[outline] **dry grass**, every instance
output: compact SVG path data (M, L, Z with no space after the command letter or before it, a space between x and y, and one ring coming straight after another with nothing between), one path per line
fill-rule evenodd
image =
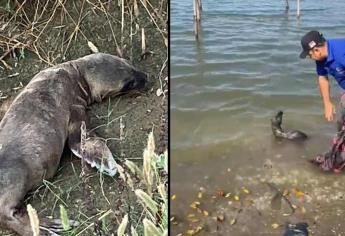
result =
M144 236L164 235L168 235L168 204L167 195L168 181L167 177L168 171L168 159L167 152L161 155L158 155L154 152L155 148L153 133L151 132L148 138L148 142L143 154L144 164L142 170L134 163L128 160L124 163L129 171L125 171L125 168L120 168L120 176L132 189L133 183L132 176L139 176L142 187L134 190L135 194L142 205L144 209L143 214L144 219L136 224L142 224L144 229ZM132 233L136 234L135 229L132 229Z
M78 39L85 42L86 47L89 42L97 45L99 43L90 41L93 32L87 31L90 17L96 19L101 16L105 16L107 22L102 22L104 27L109 33L111 40L108 45L114 45L113 53L123 57L129 56L131 59L133 55L131 50L134 36L141 38L141 32L144 32L148 26L140 24L139 17L148 17L152 22L167 46L167 31L166 26L168 17L167 14L167 1L160 1L156 4L152 4L148 1L138 1L134 0L130 1L119 0L117 5L111 1L89 0L76 1L60 0L47 1L27 0L20 2L16 0L5 0L0 7L0 53L0 62L7 68L11 70L12 66L5 62L4 58L11 55L18 58L25 56L25 52L29 51L35 54L44 62L50 65L55 65L58 61L65 60L66 56L73 45ZM141 40L143 45L149 41L145 36ZM129 45L124 41L129 38ZM122 28L118 34L117 27ZM129 55L125 51L130 50ZM53 34L55 37L48 37ZM143 56L147 51L143 51Z

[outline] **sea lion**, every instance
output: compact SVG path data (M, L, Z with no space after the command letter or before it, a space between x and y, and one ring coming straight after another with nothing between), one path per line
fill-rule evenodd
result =
M19 234L27 236L32 234L28 216L26 211L21 209L21 203L27 192L39 186L43 180L52 178L57 170L65 144L78 156L83 156L89 163L100 166L111 175L116 174L116 167L112 156L105 156L105 164L101 157L105 155L112 155L105 143L90 131L81 148L81 125L85 123L88 128L88 120L86 116L86 109L92 102L100 102L103 98L122 94L145 87L146 75L134 67L127 61L118 57L107 54L98 53L90 55L49 68L39 72L19 94L8 109L0 123L0 225L13 230ZM42 226L52 230L53 222L41 220ZM41 235L47 235L46 231L41 230Z
M274 118L272 119L271 120L271 125L272 131L275 137L278 138L282 138L290 140L299 141L303 141L307 139L308 137L306 134L300 131L296 130L284 131L281 126L283 113L282 111L278 111L278 112Z

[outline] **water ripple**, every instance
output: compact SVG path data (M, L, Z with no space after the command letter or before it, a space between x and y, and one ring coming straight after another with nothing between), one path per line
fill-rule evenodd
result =
M174 128L172 143L174 147L181 145L207 144L207 142L240 140L251 132L259 135L267 135L267 122L277 109L283 109L289 113L289 118L295 121L297 126L307 130L319 126L324 126L322 105L317 84L317 79L313 62L299 59L300 45L299 41L301 36L310 29L317 29L323 32L326 37L345 37L344 29L345 21L343 14L345 2L341 0L336 0L326 6L322 0L308 1L302 1L302 16L300 20L296 20L296 7L294 2L289 5L291 9L286 15L283 1L268 2L264 0L250 1L229 1L221 0L204 2L202 24L199 44L195 41L193 29L193 15L192 1L174 0L171 5L171 104L172 124L180 127ZM331 88L336 97L340 92L336 87L335 81L331 81ZM297 117L308 117L308 122ZM320 134L325 131L319 129Z

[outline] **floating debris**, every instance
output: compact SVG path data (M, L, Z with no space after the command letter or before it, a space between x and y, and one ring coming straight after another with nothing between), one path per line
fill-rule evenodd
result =
M202 226L198 226L194 229L187 230L187 235L195 235L200 232L203 228Z
M194 209L195 209L199 208L200 204L200 202L196 201L195 201L189 206Z
M192 223L196 223L200 221L200 220L196 218L192 218L188 220Z
M230 225L234 225L237 221L235 217L234 220L233 218L230 222Z
M224 221L225 217L223 214L219 214L217 217L217 221L222 222Z
M243 187L241 188L244 193L249 194L250 194L250 192L247 188Z
M171 200L175 200L176 199L176 195L175 194L171 196Z
M201 192L198 193L198 197L200 200L203 196L203 193Z
M296 197L302 197L306 194L305 193L297 189L292 189L292 190Z
M280 225L276 223L274 223L270 226L274 229L277 229Z
M218 190L216 193L217 196L220 197L224 197L225 195L225 194L224 190Z
M171 224L176 225L178 225L178 222L174 216L173 215L170 219Z

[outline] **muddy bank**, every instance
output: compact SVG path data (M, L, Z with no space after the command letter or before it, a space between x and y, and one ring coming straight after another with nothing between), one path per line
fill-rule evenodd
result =
M307 161L313 156L314 151L310 150L310 146L319 145L320 152L328 147L325 139L315 137L302 146L296 146L291 143L282 143L263 141L256 147L249 150L242 147L226 143L182 150L171 150L175 156L193 156L188 160L173 160L171 166L172 185L171 190L172 228L171 233L175 235L199 232L197 235L237 235L241 236L258 235L283 235L286 223L306 222L309 226L309 232L313 235L345 235L345 228L342 220L344 201L344 174L333 174L323 172ZM275 198L278 190L284 196L279 199ZM271 183L275 188L270 187Z

